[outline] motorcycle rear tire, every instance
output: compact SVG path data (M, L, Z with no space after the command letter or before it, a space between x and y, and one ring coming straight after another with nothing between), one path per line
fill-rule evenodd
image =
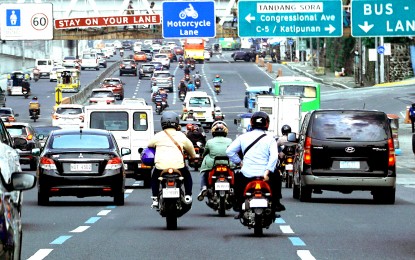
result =
M263 236L262 218L262 215L255 214L255 218L254 231L254 235L257 236Z
M226 206L225 208L226 204L225 206L226 202L225 197L220 197L219 205L218 210L219 216L223 217L226 216Z
M166 216L166 226L167 230L177 230L177 210L175 202L173 202L173 201L169 203L166 208L167 213Z

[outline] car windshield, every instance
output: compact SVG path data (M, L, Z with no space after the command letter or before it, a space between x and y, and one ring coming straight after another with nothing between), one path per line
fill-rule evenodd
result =
M5 115L11 115L12 113L12 111L8 109L0 109L0 114Z
M317 113L313 120L313 125L312 129L317 129L311 133L311 137L322 140L335 140L360 141L379 141L388 140L387 131L385 131L388 127L385 123L385 116L380 113L354 112L341 112L335 113L331 112L323 113Z
M189 100L189 106L192 107L210 107L210 99L207 97L191 97Z
M112 97L114 96L112 92L97 91L93 91L95 92L92 92L91 97L97 98Z
M53 139L51 143L51 148L54 149L109 149L110 145L108 136L102 135L77 134L76 134L69 134L65 135L57 135L53 136Z
M27 135L27 132L25 126L13 125L9 125L11 126L6 126L8 131L10 134L10 135L14 136L21 135Z
M61 129L60 127L54 126L42 126L40 127L35 127L35 129L36 133L40 135L44 135L44 137L46 137L50 135L51 131Z
M64 60L75 60L75 57L65 57Z
M105 84L109 84L113 85L120 84L120 81L118 80L104 80L103 83Z
M74 115L83 113L82 108L68 108L58 107L56 111L57 114L66 115Z

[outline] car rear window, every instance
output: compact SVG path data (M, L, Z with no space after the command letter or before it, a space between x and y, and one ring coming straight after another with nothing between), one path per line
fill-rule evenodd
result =
M167 55L155 55L155 58L158 59L164 59L168 58Z
M170 74L168 73L155 73L154 76L160 78L166 78L170 77Z
M189 100L189 106L192 107L210 107L210 99L207 97L191 97Z
M90 116L90 128L100 129L112 131L124 131L128 130L129 121L127 112L121 112L123 111L118 112L106 111L100 112L96 111L98 112L92 112Z
M51 148L56 149L109 149L110 145L108 136L102 135L75 134L70 134L66 135L57 135L53 136L53 140L51 142Z
M95 54L84 54L83 57L83 59L95 59L96 58Z
M10 135L14 136L21 135L27 135L27 132L25 126L13 125L9 126L6 126L7 129L10 134Z
M56 111L57 114L66 115L74 115L83 113L82 108L66 108L58 107Z
M148 70L154 69L154 65L143 65L142 68Z
M94 91L93 93L92 91L91 97L98 98L108 97L112 97L114 96L112 92L106 91Z
M103 83L106 84L112 84L113 85L120 84L120 81L118 80L104 80Z
M388 139L389 128L387 119L383 113L377 113L357 112L353 111L353 112L334 112L315 113L312 123L312 128L311 137L322 140L343 141L383 141Z
M7 109L0 109L0 115L11 115L12 114L11 110Z

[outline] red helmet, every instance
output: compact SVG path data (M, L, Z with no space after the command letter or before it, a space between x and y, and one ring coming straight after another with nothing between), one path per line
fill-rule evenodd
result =
M192 131L193 127L193 124L190 124L190 123L186 125L186 129L189 131Z

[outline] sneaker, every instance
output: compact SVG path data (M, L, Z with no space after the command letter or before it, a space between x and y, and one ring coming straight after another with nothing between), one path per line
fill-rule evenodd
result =
M158 209L159 205L158 198L156 197L152 197L154 196L151 197L153 201L152 202L151 208Z
M285 209L285 206L278 201L275 206L275 210L276 212L285 211L286 207Z
M185 195L184 202L187 204L191 204L192 203L192 199L191 195Z
M197 198L198 198L199 201L203 201L205 196L207 195L207 187L205 186L203 186Z

